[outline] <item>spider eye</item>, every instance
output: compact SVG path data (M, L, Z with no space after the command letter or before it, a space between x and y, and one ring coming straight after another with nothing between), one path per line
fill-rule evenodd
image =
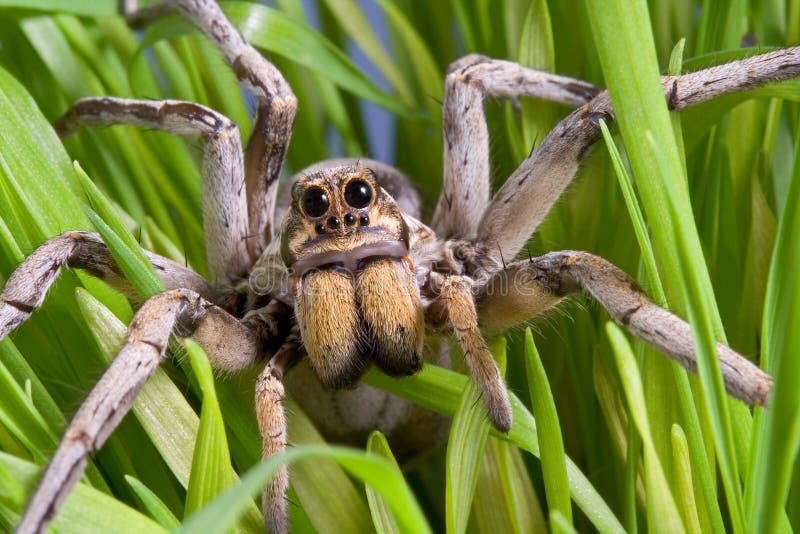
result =
M372 190L369 184L362 180L357 179L349 182L346 187L344 193L344 198L348 205L354 208L359 209L368 206L372 198Z
M310 217L320 217L326 213L330 204L327 194L321 187L311 187L305 191L301 199L302 207L305 214Z

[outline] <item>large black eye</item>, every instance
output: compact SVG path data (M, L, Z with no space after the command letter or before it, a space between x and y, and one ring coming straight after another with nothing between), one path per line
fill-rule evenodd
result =
M320 217L326 213L330 204L327 194L321 187L310 187L304 192L301 200L304 213L310 217Z
M368 206L372 198L372 190L369 184L365 181L356 179L349 182L345 189L344 198L348 205L352 206L353 208L360 209Z

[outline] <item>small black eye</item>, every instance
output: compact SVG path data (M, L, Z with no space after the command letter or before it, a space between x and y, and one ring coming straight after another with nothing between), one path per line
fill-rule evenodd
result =
M324 215L327 211L330 205L328 197L325 191L319 187L311 187L304 192L301 200L304 213L310 217L318 217Z
M353 180L347 184L344 194L345 201L351 206L357 209L360 209L368 206L372 198L372 190L369 184L362 180Z

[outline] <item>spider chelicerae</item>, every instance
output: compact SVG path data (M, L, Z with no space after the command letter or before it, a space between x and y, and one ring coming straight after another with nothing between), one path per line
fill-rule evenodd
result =
M651 302L629 276L605 260L585 252L560 251L507 264L503 258L515 257L569 184L590 147L600 136L599 120L614 120L608 95L590 84L475 55L460 59L449 67L443 104L444 162L443 190L429 225L422 222L419 198L409 179L392 167L369 159L326 161L298 173L285 203L278 196L278 179L290 137L297 102L283 75L244 40L211 0L179 0L170 4L208 36L222 53L244 87L259 99L254 130L246 147L242 147L236 125L216 111L188 102L89 98L78 102L55 126L63 136L82 126L128 124L204 138L203 211L210 281L171 260L147 253L168 291L145 302L132 320L124 348L75 416L19 527L20 532L42 531L85 468L84 455L98 449L128 409L141 386L163 358L171 335L188 333L205 348L215 369L235 371L266 362L256 386L256 405L265 456L285 449L284 382L327 434L363 432L365 426L380 427L400 450L420 450L436 442L446 421L384 392L358 385L363 372L373 364L392 377L416 373L425 360L444 364L443 355L423 351L425 333L455 337L462 350L470 375L480 389L490 422L503 432L513 425L505 384L484 340L545 312L571 293L585 291L602 304L619 324L690 369L696 368L689 325ZM73 231L50 240L28 257L9 279L0 300L0 339L16 328L40 305L62 267L81 268L128 293L127 285L103 241L96 234ZM496 193L490 193L488 133L482 105L484 98L534 96L579 107L560 122ZM678 109L754 85L797 76L800 51L794 47L663 81L670 109ZM771 383L768 375L721 343L716 347L728 391L751 404L765 403ZM285 497L289 477L285 469L270 481L262 499L267 528L277 533L288 529ZM341 415L359 412L359 424Z

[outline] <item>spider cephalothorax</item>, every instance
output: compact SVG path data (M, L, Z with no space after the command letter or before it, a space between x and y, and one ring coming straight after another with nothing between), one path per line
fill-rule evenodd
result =
M409 258L409 232L398 204L378 184L372 171L359 165L331 168L300 178L292 187L292 202L284 224L281 239L281 254L292 280L297 322L310 363L325 386L341 387L355 384L371 361L389 375L409 375L421 369L424 325L421 305L412 263Z
M81 126L126 124L162 130L174 135L198 134L204 138L203 217L210 280L166 258L146 253L167 291L145 301L131 323L124 347L74 417L22 519L18 532L42 532L84 469L86 455L100 448L164 356L172 335L189 332L205 349L214 368L236 371L258 364L264 365L255 386L255 404L265 457L284 451L287 440L283 408L284 382L325 433L338 439L359 438L378 427L404 455L435 443L446 424L423 409L357 382L371 363L393 376L415 373L425 360L447 365L450 351L423 350L424 331L455 339L493 425L503 433L512 427L511 407L505 383L484 339L540 315L570 293L585 291L598 301L621 326L692 371L697 367L689 324L651 301L628 275L601 257L578 251L558 251L507 264L504 259L516 256L571 181L591 145L600 137L600 119L614 120L608 94L587 83L480 56L469 56L453 63L446 78L443 111L444 144L443 191L429 226L421 222L420 201L409 180L392 166L367 160L328 160L303 171L295 181L289 202L279 200L278 181L298 102L281 73L245 41L212 0L177 0L148 10L139 20L177 10L206 34L258 102L252 136L244 149L234 122L213 110L190 102L91 98L80 100L55 126L66 136ZM66 232L39 247L11 274L0 298L0 340L25 321L42 302L63 266L84 269L129 295L131 291L101 238L88 232ZM482 105L484 97L543 97L577 107L550 132L493 196L489 178L489 138ZM741 89L800 75L800 47L750 57L731 64L664 80L668 105L675 110ZM768 375L724 344L715 345L727 392L751 404L765 404L772 382ZM267 528L278 533L289 529L285 495L289 474L284 468L270 481L262 497ZM272 238L281 226L280 240Z
M281 236L281 254L284 264L292 270L292 276L301 277L309 270L337 264L351 272L358 270L360 263L374 257L388 257L401 258L408 255L409 246L408 231L399 206L378 184L372 171L359 165L336 167L304 176L295 182L292 188L292 202L283 225Z

